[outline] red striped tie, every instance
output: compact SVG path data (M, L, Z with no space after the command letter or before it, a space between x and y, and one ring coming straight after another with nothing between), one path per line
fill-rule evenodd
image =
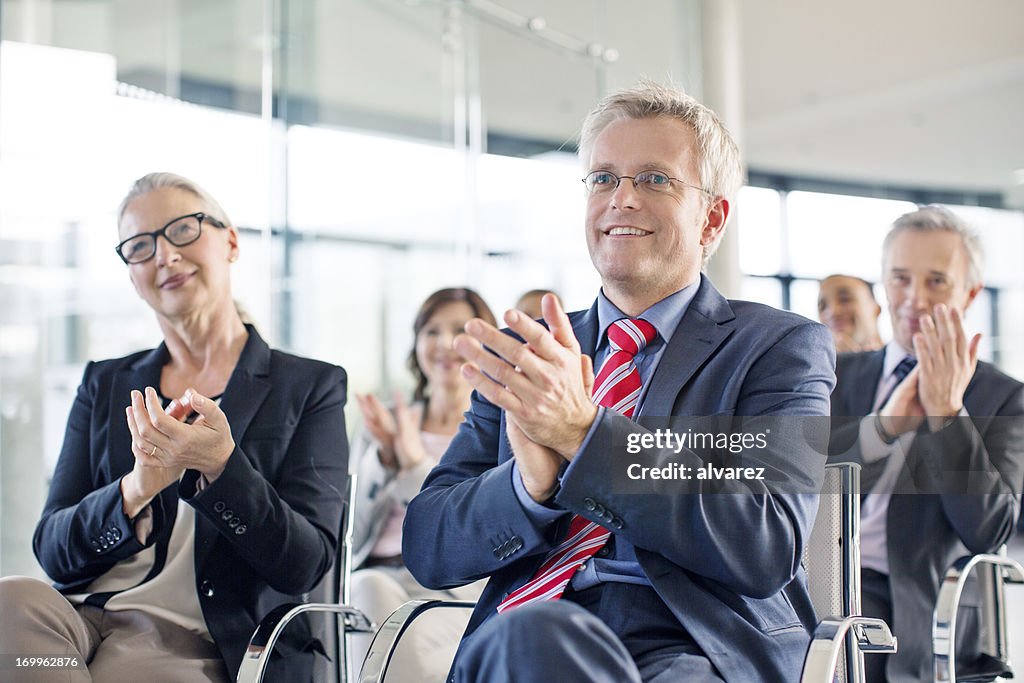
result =
M607 529L578 515L573 515L566 539L550 552L530 581L506 597L496 608L499 613L512 608L539 601L559 599L575 572L605 544L611 533ZM642 385L634 357L658 334L653 325L641 319L620 319L608 328L610 351L595 379L593 402L621 413L627 417L632 417L636 408Z

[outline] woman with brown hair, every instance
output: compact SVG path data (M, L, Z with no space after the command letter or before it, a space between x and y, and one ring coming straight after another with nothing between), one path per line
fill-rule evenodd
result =
M469 405L472 388L460 374L462 360L451 345L471 318L477 317L494 324L494 316L479 294L468 288L445 288L431 294L421 306L413 324L415 342L407 363L416 380L412 405L406 403L400 391L395 393L391 410L372 395L356 396L365 422L365 434L354 447L353 471L357 474L357 500L354 510L353 564L359 569L352 575L351 603L378 624L403 603L414 598L475 599L480 589L474 585L446 591L431 591L420 586L404 566L401 554L401 535L406 507L433 466L437 464L457 430ZM430 634L412 635L410 657L399 656L389 671L406 671L405 677L395 674L395 680L419 680L436 667L443 678L451 657L431 656L440 648L455 649L467 615L447 614L444 625L431 621ZM351 662L358 668L369 646L370 636L353 636Z

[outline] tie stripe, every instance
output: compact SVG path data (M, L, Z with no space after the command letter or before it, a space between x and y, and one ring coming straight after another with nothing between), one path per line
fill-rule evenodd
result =
M573 576L585 563L604 546L611 534L607 529L578 515L573 515L566 539L549 553L532 578L523 586L509 594L497 607L498 612L534 602L559 599ZM620 319L607 328L610 351L595 379L592 401L631 418L634 414L642 388L639 372L635 364L635 356L655 338L657 332L653 325L641 319Z
M889 388L883 397L878 403L876 408L876 412L880 410L889 400L897 387L910 373L917 364L917 359L910 355L907 355L898 363L891 374L892 380Z

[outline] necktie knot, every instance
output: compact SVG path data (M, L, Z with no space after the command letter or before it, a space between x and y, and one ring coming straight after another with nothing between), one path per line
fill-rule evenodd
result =
M910 373L916 365L917 361L913 356L907 355L900 361L894 369L891 375L893 379L888 384L888 389L881 400L877 404L876 410L881 410L892 396L896 388Z
M901 360L896 367L893 372L897 384L907 377L916 365L918 361L912 356L908 355Z
M612 323L609 327L607 332L610 346L616 351L623 351L634 356L646 347L657 336L657 330L651 323L639 318L635 319L623 318Z

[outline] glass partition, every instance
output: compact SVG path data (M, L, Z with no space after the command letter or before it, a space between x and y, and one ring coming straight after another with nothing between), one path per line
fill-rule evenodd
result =
M31 553L31 538L84 363L157 345L161 336L150 310L137 298L116 255L116 207L134 179L152 170L170 170L194 179L216 196L241 232L241 256L233 271L233 295L272 345L346 366L352 392L382 391L411 385L405 360L412 343L411 320L425 295L442 286L467 285L477 288L500 316L526 288L554 287L572 308L589 306L598 282L586 254L582 226L583 193L572 141L582 117L609 82L632 80L634 72L659 73L680 59L669 40L635 54L616 54L613 41L627 29L622 9L604 0L576 0L556 6L528 0L465 3L349 0L0 0L0 421L0 574L40 574ZM674 0L660 0L655 9L677 19Z

